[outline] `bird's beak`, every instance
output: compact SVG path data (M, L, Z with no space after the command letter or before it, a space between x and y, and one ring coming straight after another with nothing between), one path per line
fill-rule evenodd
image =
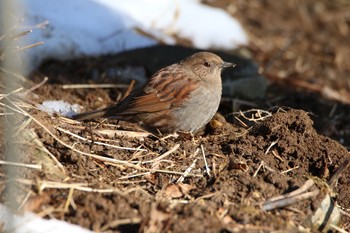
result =
M236 67L237 65L233 63L225 62L224 61L221 65L221 68Z

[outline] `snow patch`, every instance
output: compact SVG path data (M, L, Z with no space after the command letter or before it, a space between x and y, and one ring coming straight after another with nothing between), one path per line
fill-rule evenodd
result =
M37 106L39 109L48 113L51 115L55 113L57 113L61 115L69 118L76 114L80 108L81 107L77 104L74 104L72 105L62 100L47 100L49 101L44 101L42 104Z

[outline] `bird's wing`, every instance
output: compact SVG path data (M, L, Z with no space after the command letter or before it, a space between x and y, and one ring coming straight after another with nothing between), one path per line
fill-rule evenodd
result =
M120 111L116 108L114 112L118 115L129 115L143 113L147 113L158 112L170 109L179 106L184 102L191 92L198 88L199 84L199 80L196 80L189 78L187 73L182 69L172 65L161 70L154 74L147 85L138 93L128 101Z

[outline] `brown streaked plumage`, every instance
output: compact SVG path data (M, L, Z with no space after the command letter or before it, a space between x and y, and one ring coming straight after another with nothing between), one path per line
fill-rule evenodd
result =
M73 116L73 119L82 120L104 117L130 121L141 121L148 127L155 128L163 132L185 131L194 132L209 122L216 112L220 103L222 89L221 80L221 72L223 68L236 66L234 64L222 61L221 57L209 52L199 52L177 63L164 68L155 73L147 83L139 90L133 92L119 103L115 105L102 109Z

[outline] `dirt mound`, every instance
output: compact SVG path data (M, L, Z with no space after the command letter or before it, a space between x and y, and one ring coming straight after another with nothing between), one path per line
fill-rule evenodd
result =
M48 217L54 217L78 224L95 231L105 231L136 232L140 229L150 231L157 228L163 231L182 232L257 231L288 230L292 231L309 226L305 221L315 212L325 195L325 184L343 162L349 158L348 151L338 143L327 137L318 134L314 128L308 113L302 110L282 108L270 112L259 110L252 110L235 114L242 124L227 122L223 116L217 115L211 123L196 136L184 134L166 136L150 135L137 125L121 121L80 123L60 116L50 116L32 106L24 108L32 121L25 129L25 134L32 132L30 143L37 140L41 146L25 144L23 148L27 155L23 162L43 162L43 169L35 172L29 169L22 168L19 172L22 177L24 170L28 173L26 183L22 179L17 183L32 194L24 207ZM262 211L263 204L271 198L296 190L305 184L309 179L314 179L316 184L313 189L324 190L318 194L297 202L290 206L269 211ZM63 91L53 84L47 84L35 91L38 96L32 96L32 103L50 97L85 102L84 96L78 97L79 90ZM338 194L339 206L349 207L350 171L344 170L334 189ZM101 101L100 90L89 90L89 101ZM19 203L24 197L25 193L18 196ZM18 118L27 119L27 115Z

